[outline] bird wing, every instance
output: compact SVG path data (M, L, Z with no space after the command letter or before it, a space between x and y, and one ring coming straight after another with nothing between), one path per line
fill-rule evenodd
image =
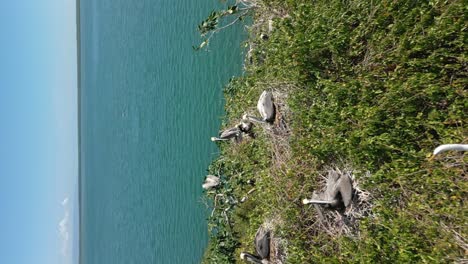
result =
M351 203L352 199L353 191L352 183L350 177L346 175L342 175L339 180L337 184L338 190L341 195L343 202L345 207L348 207Z
M257 108L260 114L265 121L270 121L274 118L275 114L275 107L273 101L273 96L271 92L264 91L261 95L257 104Z
M228 129L224 131L220 134L220 138L224 139L229 138L235 137L239 133L239 129L237 127L233 127L233 128Z
M329 201L333 201L337 195L339 191L338 186L340 176L337 173L333 172L331 174L330 172L327 178L326 188L325 192L321 195L323 200Z
M258 255L263 259L268 258L268 257L270 253L270 231L265 229L262 227L260 227L257 232L255 238L255 247Z
M219 181L219 177L212 175L207 175L206 178L211 180L212 181Z

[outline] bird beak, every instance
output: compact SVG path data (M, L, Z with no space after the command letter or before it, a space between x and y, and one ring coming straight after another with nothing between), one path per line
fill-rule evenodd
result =
M428 161L432 162L434 160L435 156L436 155L431 155L428 160Z

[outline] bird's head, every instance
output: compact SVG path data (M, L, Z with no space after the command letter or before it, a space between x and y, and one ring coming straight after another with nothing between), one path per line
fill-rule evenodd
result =
M240 253L240 258L243 260L245 260L245 253L241 252L243 253Z
M216 141L216 137L211 137L211 141L214 141L212 142Z
M429 154L425 157L428 157L428 161L432 162L438 154L444 150L444 146L446 145L442 145L438 147L434 149L434 151L430 154Z

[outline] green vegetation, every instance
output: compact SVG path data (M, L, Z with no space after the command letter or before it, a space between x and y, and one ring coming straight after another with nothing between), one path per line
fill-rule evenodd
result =
M210 165L209 173L222 176L223 185L205 194L209 205L216 208L209 219L210 241L203 263L242 263L238 256L241 251L254 252L253 240L257 227L266 222L273 223L275 237L281 238L283 249L277 254L287 256L286 263L405 263L424 262L435 263L459 261L467 258L468 243L466 222L468 211L464 198L468 197L467 157L461 153L446 153L431 163L426 158L438 144L467 142L468 84L467 34L468 8L466 1L417 1L395 0L389 1L251 0L253 21L247 46L251 48L244 76L232 80L225 89L226 107L225 127L237 123L245 112L255 113L256 102L263 89L273 90L281 114L272 129L255 126L256 139L245 139L241 144L227 143L220 144L221 156ZM314 190L321 189L327 169L339 167L351 170L360 187L370 193L371 212L360 217L350 232L328 232L320 222L315 209L301 204L302 198L309 198ZM244 203L239 202L252 188L256 188ZM259 37L262 32L270 35L266 41ZM255 186L247 182L251 179L255 179ZM268 32L269 22L274 30Z
M232 5L227 5L226 10L216 11L212 11L208 17L198 25L198 30L200 34L203 39L202 43L197 46L193 46L194 50L199 50L205 47L209 44L210 39L217 33L222 30L236 23L244 20L248 16L253 12L253 7L247 4L242 4L241 8L237 3Z

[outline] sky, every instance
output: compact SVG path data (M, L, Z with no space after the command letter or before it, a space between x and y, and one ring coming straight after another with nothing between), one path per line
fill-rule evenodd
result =
M0 259L0 263L34 263L59 264L76 263L76 253L78 249L78 208L77 191L78 165L77 102L76 19L75 0L1 0L0 15Z

